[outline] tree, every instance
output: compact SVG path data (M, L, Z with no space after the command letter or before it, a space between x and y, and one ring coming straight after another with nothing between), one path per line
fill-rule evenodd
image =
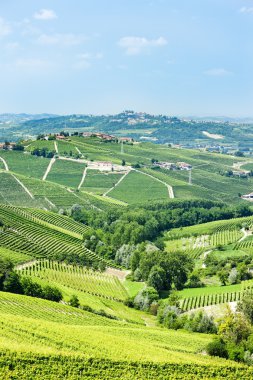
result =
M3 290L4 282L8 276L13 270L13 264L10 260L6 259L0 258L0 290Z
M123 158L122 160L122 166L125 166L126 164L126 162Z
M253 323L253 298L252 294L248 291L246 291L243 295L242 299L238 302L237 309L238 311L243 313L248 320L249 320L252 325Z
M46 286L44 287L43 288L43 298L49 300L56 302L57 302L61 301L63 297L62 294L58 288L50 286Z
M154 288L158 291L162 290L164 288L164 284L166 279L166 275L164 269L157 265L156 265L152 267L150 272L149 275L147 283L148 285L149 286Z
M78 297L76 295L72 295L69 302L70 306L78 308L80 305L80 303Z
M19 274L13 271L11 271L6 278L3 283L3 289L4 291L19 294L23 294L23 290Z
M227 271L223 270L222 270L217 273L220 280L223 286L225 286L228 278L228 275Z
M224 318L220 324L218 329L218 333L226 343L231 343L238 344L244 340L246 340L249 336L251 332L251 327L249 322L242 313L233 313L229 308Z

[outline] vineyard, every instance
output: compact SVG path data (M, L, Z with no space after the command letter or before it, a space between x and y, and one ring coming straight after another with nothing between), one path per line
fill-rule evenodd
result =
M253 281L245 281L241 284L237 285L226 286L220 287L209 287L201 289L193 289L191 293L190 289L181 292L182 297L180 306L183 311L187 311L202 307L224 303L239 301L246 290L253 293ZM196 292L196 296L183 296L188 293L194 295Z
M68 379L85 378L97 376L101 379L118 379L120 375L122 379L151 379L182 378L182 373L190 379L201 379L209 376L213 378L223 376L229 379L235 379L239 376L249 378L251 371L248 367L231 362L199 354L212 338L204 334L200 334L154 328L147 328L110 319L64 305L38 299L6 293L0 293L0 314L2 327L1 334L1 353L0 357L1 373L6 378L22 378L31 379L39 373L40 379Z
M21 274L26 276L37 277L51 284L53 283L57 285L60 284L75 290L88 293L92 295L118 301L124 301L128 295L126 290L118 278L107 274L87 269L87 268L63 264L64 263L53 262L46 260L41 260L36 263L34 263L30 266L26 266L20 270Z
M28 254L37 258L42 257L61 260L72 258L76 258L77 260L81 257L88 265L94 261L103 261L103 259L83 246L81 234L74 233L72 229L66 231L66 218L62 217L62 225L59 220L60 216L53 218L50 223L45 218L40 219L38 214L34 215L28 211L15 207L0 205L0 217L6 227L0 234L0 247L5 247L17 252ZM81 228L85 229L81 224L69 222L72 226L78 225L79 232ZM53 216L49 214L49 218Z

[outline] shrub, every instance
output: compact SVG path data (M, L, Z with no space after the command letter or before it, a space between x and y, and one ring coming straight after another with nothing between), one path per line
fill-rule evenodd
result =
M69 302L70 306L78 308L80 305L80 303L78 297L76 295L72 295Z
M216 356L224 358L228 358L228 353L225 342L224 342L222 338L218 337L219 338L216 338L211 342L207 345L207 353L212 356Z
M154 288L150 287L148 287L146 288L141 290L134 299L134 307L141 310L148 311L149 311L150 306L153 302L158 300L159 298L159 296L157 292Z

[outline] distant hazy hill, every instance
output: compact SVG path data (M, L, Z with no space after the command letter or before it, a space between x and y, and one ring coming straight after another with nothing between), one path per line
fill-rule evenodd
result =
M240 144L241 147L246 146L253 146L253 123L250 125L250 119L244 119L240 122L235 120L224 117L210 117L205 120L198 118L191 119L190 117L181 118L162 115L153 115L146 113L139 113L132 111L125 111L115 115L72 115L62 116L42 114L40 115L28 115L24 114L16 115L5 114L0 116L0 121L10 124L4 127L0 125L0 140L7 136L12 140L16 140L21 137L26 138L37 135L41 133L54 133L63 130L71 132L76 131L100 131L120 136L130 136L138 140L149 140L161 143L190 144L190 145L205 144L211 145L236 144Z

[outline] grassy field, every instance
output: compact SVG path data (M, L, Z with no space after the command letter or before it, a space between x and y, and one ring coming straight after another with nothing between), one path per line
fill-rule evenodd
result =
M130 172L119 185L115 189L110 192L110 196L117 199L121 200L130 204L139 203L145 202L157 199L169 199L168 191L166 186L147 176L141 174L137 172Z

